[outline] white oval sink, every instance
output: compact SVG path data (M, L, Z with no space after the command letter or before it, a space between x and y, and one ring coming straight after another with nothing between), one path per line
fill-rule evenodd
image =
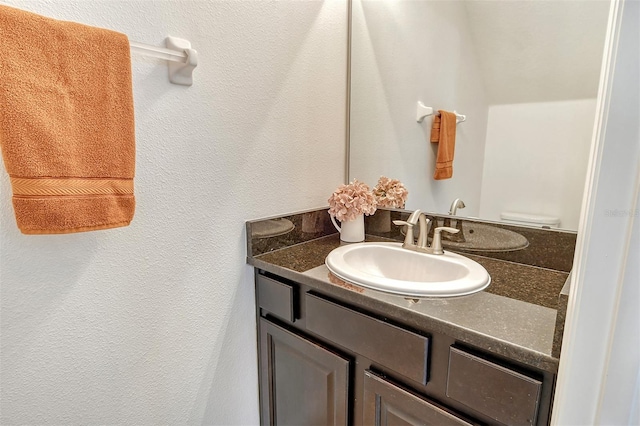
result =
M468 295L485 289L491 282L489 274L480 264L466 257L450 252L439 255L426 254L402 248L402 243L385 243L370 242L345 245L335 249L327 256L325 263L328 269L339 278L354 284L373 289L413 297L446 297Z

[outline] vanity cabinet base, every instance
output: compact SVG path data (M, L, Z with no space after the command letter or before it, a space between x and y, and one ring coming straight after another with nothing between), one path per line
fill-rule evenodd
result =
M400 318L391 318L386 313L352 305L301 284L256 271L261 421L262 425L353 425L357 426L420 425L519 425L546 426L549 422L555 375L477 349L446 335L406 326Z

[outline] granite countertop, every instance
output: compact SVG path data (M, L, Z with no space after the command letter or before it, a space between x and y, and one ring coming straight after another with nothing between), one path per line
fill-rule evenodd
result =
M484 266L492 278L492 283L486 290L472 295L449 298L408 298L365 288L342 281L329 272L323 262L329 252L340 245L339 236L326 221L326 209L267 220L272 221L286 220L292 224L274 223L274 228L294 228L289 232L271 237L262 235L258 238L248 238L248 263L260 269L300 283L363 308L369 307L413 326L448 335L458 340L485 350L552 373L557 373L561 334L556 320L560 293L570 272L542 267L535 264L541 262L537 257L533 265L500 258L506 256L489 257L479 253L461 253ZM379 232L377 236L367 233L367 241L395 241L399 237ZM265 221L247 221L247 232L250 237L252 225ZM567 236L550 234L550 238L567 238ZM523 232L530 240L535 239ZM520 259L526 254L518 253ZM531 247L536 252L540 247ZM374 228L367 226L369 232Z

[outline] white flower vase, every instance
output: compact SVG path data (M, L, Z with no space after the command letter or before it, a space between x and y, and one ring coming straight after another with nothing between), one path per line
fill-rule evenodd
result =
M359 214L355 219L341 222L341 226L338 226L335 219L333 215L330 216L335 228L339 231L340 235L340 240L344 242L363 242L365 239L364 218L364 214Z

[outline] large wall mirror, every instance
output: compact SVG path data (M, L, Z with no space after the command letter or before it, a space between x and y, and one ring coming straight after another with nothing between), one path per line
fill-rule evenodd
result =
M499 221L502 211L558 217L562 229L577 230L594 124L597 94L609 7L607 0L352 0L350 90L349 180L357 179L374 186L381 175L400 179L410 191L406 208L446 214L453 200L460 197L467 206L458 215ZM422 123L415 121L418 101L437 110L456 111L467 116L465 121L457 125L453 178L445 180L433 180L437 145L428 142L433 116L426 117Z

